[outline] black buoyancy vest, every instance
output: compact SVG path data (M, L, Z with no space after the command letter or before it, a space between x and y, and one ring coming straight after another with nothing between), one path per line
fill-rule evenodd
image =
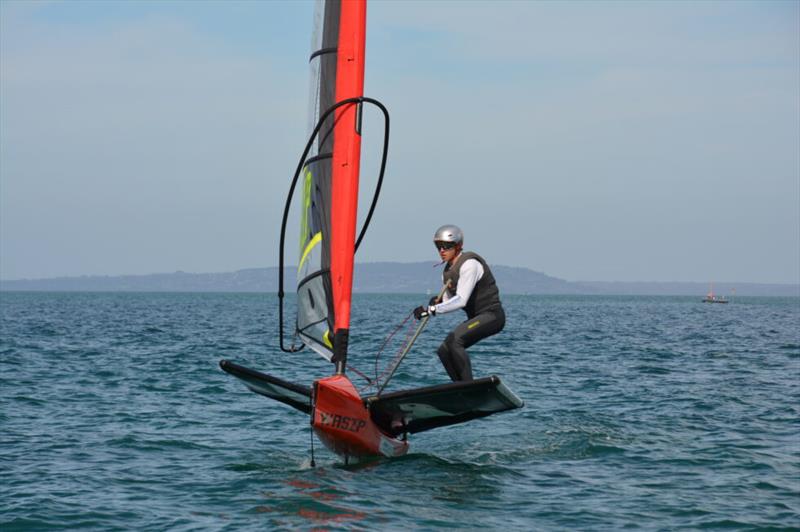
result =
M456 293L461 267L466 260L473 259L477 260L483 268L483 276L476 284L464 308L467 315L470 319L484 311L501 306L499 291L492 273L484 259L474 252L463 252L452 265L446 264L443 274L443 280L446 285L449 281L448 294L452 298Z

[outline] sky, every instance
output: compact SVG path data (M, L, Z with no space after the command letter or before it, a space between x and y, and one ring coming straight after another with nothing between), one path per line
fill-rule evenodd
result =
M627 2L375 1L368 6L365 94L384 102L392 116L389 160L380 202L356 261L438 261L431 237L440 224L457 224L465 231L465 245L495 264L525 267L567 280L800 283L800 1ZM142 274L178 271L218 272L277 265L280 221L292 174L306 141L312 3L268 1L0 1L0 278L7 280L61 276ZM360 220L364 218L377 172L383 125L375 112L365 117ZM295 263L296 245L286 251Z

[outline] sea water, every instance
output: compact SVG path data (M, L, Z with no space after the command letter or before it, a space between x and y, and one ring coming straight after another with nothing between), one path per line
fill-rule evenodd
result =
M459 425L413 435L408 456L347 465L312 439L307 417L289 407L254 394L217 367L222 357L304 385L331 372L331 365L309 351L286 355L278 349L277 298L272 294L1 293L0 360L0 530L57 529L135 530L406 529L602 530L613 529L798 529L800 525L800 298L738 298L728 305L702 304L699 297L573 297L505 296L508 320L504 332L471 348L475 376L497 375L526 402L524 408ZM426 295L356 295L354 303L350 361L356 369L373 376L391 362L397 345L389 343L376 363L375 356L383 341ZM448 381L435 353L436 347L461 316L435 316L389 386L391 391ZM317 467L310 465L312 442Z

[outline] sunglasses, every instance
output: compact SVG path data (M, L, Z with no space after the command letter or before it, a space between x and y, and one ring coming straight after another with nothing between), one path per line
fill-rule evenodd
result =
M448 250L453 249L458 245L454 242L436 241L434 243L437 250Z

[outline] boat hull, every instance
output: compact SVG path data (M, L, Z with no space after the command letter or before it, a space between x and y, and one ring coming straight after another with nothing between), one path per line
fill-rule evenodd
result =
M369 410L353 385L345 375L334 375L314 382L314 391L312 415L312 427L319 438L330 450L344 457L367 457L374 456L397 457L407 453L409 446L407 441L395 438L385 433L372 421Z

